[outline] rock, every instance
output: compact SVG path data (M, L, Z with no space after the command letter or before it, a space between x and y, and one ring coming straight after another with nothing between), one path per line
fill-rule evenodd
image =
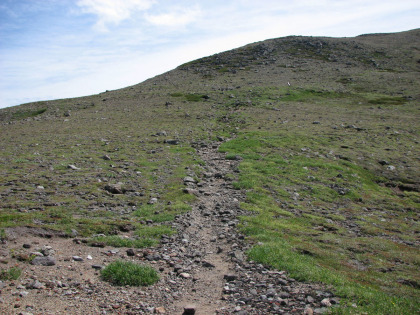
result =
M44 283L43 285L40 281L36 280L25 287L28 289L43 289L45 288Z
M194 315L196 311L196 306L193 304L189 304L185 306L184 305L184 310L183 315Z
M326 298L321 301L321 305L325 307L330 307L332 305L329 299L327 298Z
M314 299L312 296L307 296L306 301L311 304L314 303L315 300Z
M21 291L20 293L19 291L19 296L21 297L25 297L30 293L26 291Z
M164 143L165 143L173 145L177 145L179 144L179 140L171 139L169 140L165 140Z
M185 188L184 190L183 188L183 192L189 194L197 196L201 195L200 194L198 190L189 188Z
M191 278L191 275L189 273L183 272L184 273L180 273L180 276L185 279Z
M108 160L108 161L112 159L107 155L105 155L102 157L104 160Z
M157 203L158 199L154 197L150 199L148 203L149 204L153 204Z
M23 244L23 248L29 249L30 247L31 249L31 245L29 244Z
M80 168L79 168L74 165L68 165L68 168L74 170L80 170Z
M90 260L92 260L93 259L91 255L87 255L87 259Z
M100 270L104 268L104 266L100 265L95 265L97 264L93 265L92 264L92 268L98 270Z
M277 293L275 289L268 289L266 293L267 297L274 297Z
M135 252L134 249L131 248L126 251L128 257L129 256L135 256Z
M35 257L31 262L32 265L45 266L52 266L56 265L56 261L53 257L49 256L45 256L47 257Z
M203 267L211 268L215 268L215 265L209 262L205 261L202 262Z
M78 231L74 229L71 229L71 236L73 237L77 237L78 235Z
M307 307L306 309L305 307L304 314L305 315L313 315L314 313L314 312L311 308Z
M393 171L397 168L395 166L389 165L388 167L387 165L387 170Z
M227 282L229 282L233 281L237 279L237 276L232 274L226 274L225 273L224 278Z
M156 307L154 311L155 314L165 314L166 312L165 308L163 307Z
M50 246L46 245L42 247L40 252L45 256L53 256L55 253L54 249Z
M122 183L118 183L116 184L107 184L104 189L109 192L113 194L124 194L124 190L122 188Z
M72 256L72 259L75 261L83 261L83 258L79 256Z
M189 176L188 176L183 179L184 183L196 183L195 179Z

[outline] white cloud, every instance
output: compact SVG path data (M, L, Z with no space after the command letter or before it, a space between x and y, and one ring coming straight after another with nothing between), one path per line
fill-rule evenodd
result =
M197 7L191 9L175 9L171 12L161 14L151 15L146 15L146 20L150 23L159 26L172 26L170 27L184 26L195 21L199 18L201 14L201 10Z
M108 31L107 24L118 24L122 21L128 19L134 11L143 11L148 9L154 4L155 0L80 0L76 3L81 8L83 13L90 13L96 15L98 18L95 28L101 31Z

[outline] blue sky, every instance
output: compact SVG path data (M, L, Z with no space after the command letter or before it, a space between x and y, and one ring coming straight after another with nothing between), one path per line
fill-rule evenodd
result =
M187 0L0 0L0 108L34 101L90 95L135 84L172 69L185 62L261 40L291 35L348 37L366 33L393 32L408 30L420 27L420 2L416 0L296 0L223 0L200 1Z

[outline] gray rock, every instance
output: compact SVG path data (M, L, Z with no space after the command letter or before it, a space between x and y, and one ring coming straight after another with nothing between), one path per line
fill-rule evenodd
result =
M35 257L31 262L32 265L45 266L52 266L56 265L56 259L50 256L46 256L44 257Z
M274 297L277 293L275 289L268 289L266 293L267 297Z
M135 256L135 252L134 249L131 248L126 251L128 257L129 256Z
M72 256L72 259L75 261L83 261L83 258L79 256Z
M195 179L189 176L188 176L183 179L184 183L196 183Z
M104 268L104 266L100 265L92 265L92 268L98 270L100 270Z
M111 159L108 155L104 155L102 158L105 160L111 160Z
M327 298L326 298L322 300L321 303L322 306L329 307L332 305L329 299Z
M53 256L55 253L54 249L50 246L46 245L41 248L41 253L45 256Z
M191 275L188 273L182 272L184 273L180 273L180 276L185 279L191 278Z
M74 165L68 165L68 168L74 170L80 170L80 168L79 168Z
M171 139L169 140L165 140L165 143L173 145L177 145L179 144L179 140Z
M37 280L36 280L25 287L28 289L41 289L45 288L44 284L43 284Z
M104 189L109 192L113 194L124 194L124 190L122 188L122 183L118 183L116 184L107 184Z

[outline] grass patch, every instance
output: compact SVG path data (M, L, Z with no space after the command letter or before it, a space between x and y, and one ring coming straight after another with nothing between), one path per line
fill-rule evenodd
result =
M333 285L335 292L344 298L340 309L344 312L352 310L345 305L356 303L359 311L380 314L389 310L393 313L411 313L418 306L416 289L398 282L401 277L416 282L417 277L414 266L418 266L419 259L412 256L410 247L387 240L383 236L401 237L401 233L389 228L396 225L414 235L402 220L413 215L403 209L416 206L409 197L397 195L391 190L378 184L383 180L367 169L345 160L321 157L319 152L328 152L330 145L325 139L290 134L257 132L245 132L235 139L222 144L219 150L226 153L229 159L239 154L243 159L240 164L238 181L233 185L238 189L246 189L247 199L241 206L255 215L241 218L241 230L260 245L250 250L249 255L250 259L290 272L291 276L299 280L320 282ZM407 266L398 265L398 273L380 273L383 268L395 267L399 258L407 262ZM357 224L364 238L352 234L348 224ZM366 208L393 209L388 211L369 212ZM361 264L366 264L364 271L358 268ZM360 199L368 201L360 206ZM359 265L352 265L355 260ZM343 244L354 244L347 247Z
M106 266L101 272L101 278L106 281L118 286L123 286L127 285L132 286L146 286L151 285L158 281L159 277L155 269L149 266L145 266L134 263L133 262L115 261Z
M206 95L198 94L185 94L185 97L187 101L194 102L198 102L210 98Z
M34 110L23 110L15 112L12 116L12 120L16 120L25 119L30 117L34 117L42 114L47 111L47 108L42 108L44 109Z
M11 268L4 270L6 269L2 269L0 272L0 280L17 280L21 275L22 271L20 268L16 267L11 267Z
M406 103L408 101L403 97L398 97L386 96L382 96L384 97L379 97L372 99L368 101L369 104L384 105L402 105Z

